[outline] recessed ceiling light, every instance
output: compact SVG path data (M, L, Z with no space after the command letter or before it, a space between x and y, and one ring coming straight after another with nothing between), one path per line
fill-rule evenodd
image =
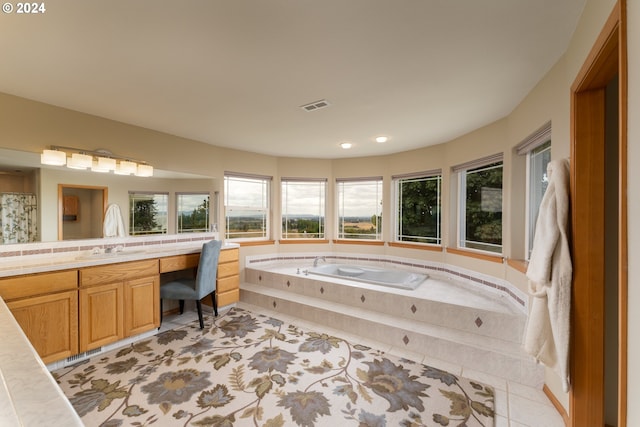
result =
M388 141L388 137L384 136L379 136L375 138L376 142L380 143L384 143Z
M352 147L352 143L348 142L344 142L339 145L344 149L350 149Z

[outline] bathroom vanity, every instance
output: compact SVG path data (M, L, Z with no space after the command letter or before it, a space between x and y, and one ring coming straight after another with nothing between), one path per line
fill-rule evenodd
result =
M79 241L8 245L0 247L0 334L2 341L0 352L0 425L38 426L42 425L83 426L81 420L58 386L45 365L74 361L106 345L117 346L120 341L126 343L153 332L160 324L159 288L166 275L195 274L203 242L216 238L209 233L194 233L183 237L158 236L114 239L95 239ZM219 307L231 304L239 300L239 245L225 244L220 254L217 287ZM97 245L100 250L94 254Z
M160 323L159 290L162 275L178 271L195 269L198 265L201 243L195 245L163 248L150 251L126 251L110 257L78 257L35 267L19 267L14 270L0 269L0 295L44 363L50 363L140 334L158 327ZM239 250L237 246L225 245L221 251L218 268L217 291L218 305L222 307L239 301Z

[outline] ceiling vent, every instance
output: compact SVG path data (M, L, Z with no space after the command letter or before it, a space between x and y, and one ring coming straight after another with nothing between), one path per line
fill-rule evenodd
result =
M314 111L328 107L330 105L328 101L324 100L320 100L304 105L303 104L300 108L308 112Z

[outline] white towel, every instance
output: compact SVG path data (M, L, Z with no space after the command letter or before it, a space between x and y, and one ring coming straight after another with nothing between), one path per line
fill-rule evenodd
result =
M572 267L569 243L567 238L570 201L569 196L569 162L565 159L552 161L548 164L547 173L549 184L542 200L536 225L533 248L527 271L530 292L533 296L529 318L524 339L524 349L540 362L553 369L560 377L565 392L569 391L569 351Z
M107 208L105 215L103 226L103 233L104 237L126 237L126 232L124 224L119 205L115 204L110 204Z

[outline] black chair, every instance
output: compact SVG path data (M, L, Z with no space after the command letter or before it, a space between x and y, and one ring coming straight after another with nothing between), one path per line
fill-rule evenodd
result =
M200 328L204 329L201 301L204 297L211 295L215 317L218 313L217 308L217 299L215 294L218 262L222 242L217 240L213 240L203 244L199 262L195 279L188 278L180 279L163 284L160 288L160 298L161 322L162 320L162 303L163 299L179 300L180 310L181 315L184 310L184 300L195 300L197 306Z

